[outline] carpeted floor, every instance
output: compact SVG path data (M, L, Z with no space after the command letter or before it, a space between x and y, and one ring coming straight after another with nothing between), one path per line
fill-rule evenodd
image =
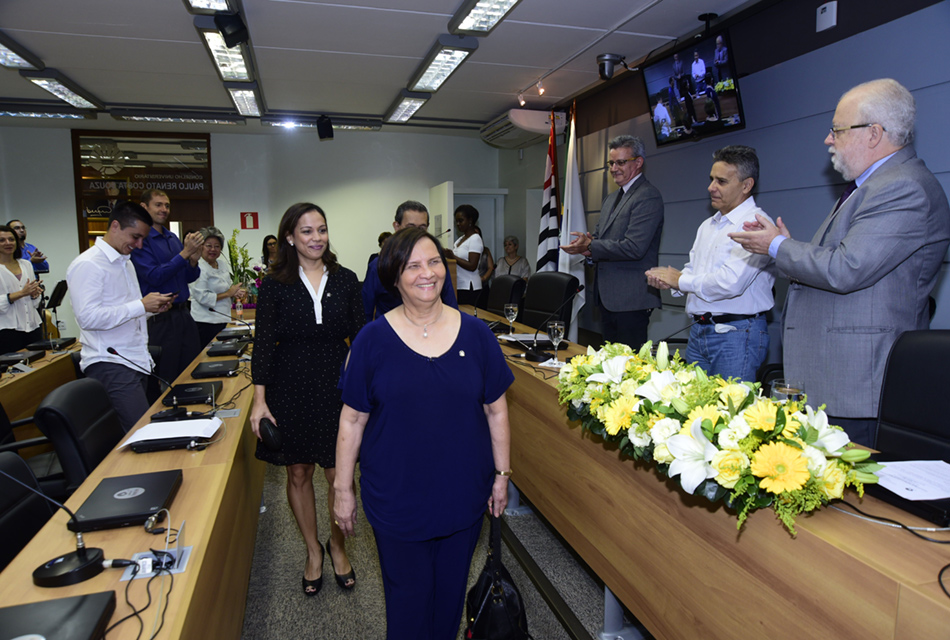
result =
M244 622L243 638L247 640L307 638L313 640L383 640L385 636L385 616L383 590L374 538L360 506L357 535L347 540L347 550L357 574L357 588L346 593L335 584L329 560L324 563L324 587L316 597L308 598L302 594L301 579L305 556L305 549L285 497L285 470L268 465L264 489L264 512L260 517ZM603 587L572 554L542 520L534 515L506 517L508 525L555 586L593 638L603 624ZM568 636L503 543L503 559L524 599L530 633L535 640L566 640ZM314 482L317 495L317 515L321 541L328 535L329 516L325 508L326 480L318 468ZM474 582L485 561L488 527L485 526L473 560L470 584ZM463 639L464 629L460 620L459 640Z

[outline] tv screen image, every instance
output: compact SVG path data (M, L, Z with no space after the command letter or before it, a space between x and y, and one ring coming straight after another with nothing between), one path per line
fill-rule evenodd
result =
M685 140L744 128L744 119L732 51L727 31L723 31L692 43L645 66L642 73L650 106L656 142L658 146Z

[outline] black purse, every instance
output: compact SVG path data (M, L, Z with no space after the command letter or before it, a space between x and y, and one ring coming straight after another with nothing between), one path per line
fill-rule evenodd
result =
M501 522L499 517L490 517L490 544L485 566L474 586L468 592L466 600L466 609L468 625L465 637L470 640L526 640L530 638L527 628L526 615L521 596L508 571L501 563Z

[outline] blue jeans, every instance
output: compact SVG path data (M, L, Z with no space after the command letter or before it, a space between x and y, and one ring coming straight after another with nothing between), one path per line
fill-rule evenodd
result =
M755 381L758 369L768 354L769 338L765 316L762 314L755 318L726 323L737 330L724 333L716 333L714 325L694 324L691 328L685 358L687 362L694 362L711 375L719 374L724 378L733 377L745 381Z

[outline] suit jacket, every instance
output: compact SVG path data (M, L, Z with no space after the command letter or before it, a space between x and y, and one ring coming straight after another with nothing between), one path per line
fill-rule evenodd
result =
M602 211L590 245L591 257L596 264L596 289L600 302L607 310L618 312L656 308L661 306L659 291L647 285L645 271L658 265L658 252L664 217L664 207L661 195L642 175L634 183L610 214L617 192L608 195L602 205Z
M892 344L903 331L929 328L928 301L950 241L950 207L942 187L909 145L880 166L837 211L828 216L810 243L788 239L779 246L776 259L777 267L792 279L787 298L784 325L784 364L786 377L802 381L811 405L828 404L827 413L836 417L868 418L877 416L884 370Z

